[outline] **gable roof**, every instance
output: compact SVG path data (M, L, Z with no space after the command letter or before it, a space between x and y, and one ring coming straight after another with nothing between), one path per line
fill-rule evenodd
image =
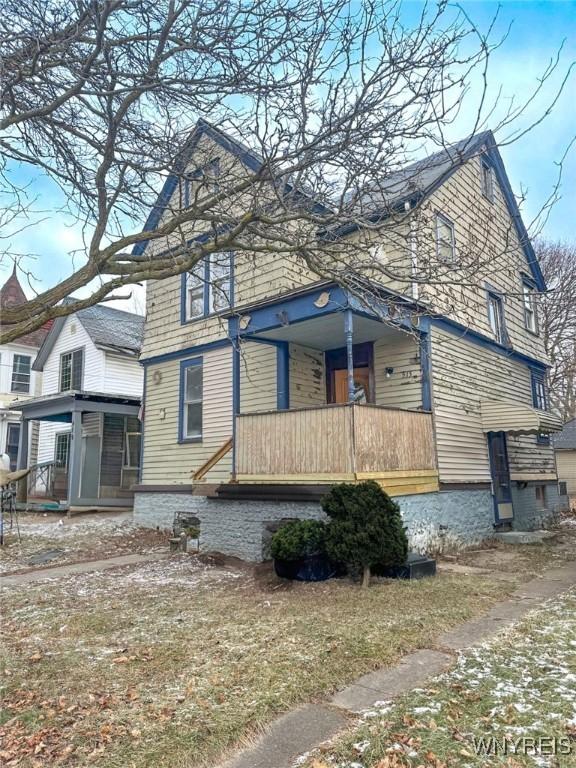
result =
M563 430L553 436L553 445L555 449L561 449L576 450L576 418L575 418L565 424Z
M5 308L13 308L26 303L27 298L17 277L16 264L14 264L13 270L10 276L0 289L0 326L1 324L2 310ZM40 328L16 339L13 343L27 346L40 347L47 335L52 325L53 321L49 320Z
M137 357L140 351L143 339L145 317L103 305L95 305L80 310L73 314L98 348L126 356ZM67 316L57 319L39 351L33 369L42 370L66 321ZM74 302L72 298L67 302Z
M201 137L206 135L225 151L236 157L250 170L256 172L262 167L262 158L239 141L229 136L225 132L200 118L195 127L177 156L174 165L174 169L166 179L154 205L147 218L142 231L150 231L157 227L161 217L175 190L179 179L188 164ZM132 251L136 255L142 255L148 243L148 239L135 244Z
M414 204L428 197L445 182L466 162L476 155L482 155L491 165L499 183L528 265L536 286L541 292L546 290L545 280L525 226L492 131L486 130L473 135L409 165L387 177L378 187L365 193L355 202L360 208L367 207L365 213L371 220L376 221L388 215L392 209L401 209L406 202ZM144 226L143 231L155 229L177 185L179 177L188 163L201 136L206 134L225 150L234 155L251 170L258 171L263 161L257 154L221 130L200 119L176 160L173 173L168 176ZM361 224L355 222L337 229L329 236L343 236L360 228ZM147 245L148 239L133 246L133 253L141 256Z

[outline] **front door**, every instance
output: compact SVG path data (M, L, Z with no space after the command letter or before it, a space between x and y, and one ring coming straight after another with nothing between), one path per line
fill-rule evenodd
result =
M492 491L494 503L496 525L513 519L513 510L510 475L505 432L490 432L488 436L488 443L492 482Z
M369 342L353 345L353 369L355 396L355 402L364 403L374 403L373 344ZM347 403L349 399L348 392L347 351L345 347L325 351L327 398L327 403Z
M370 368L354 368L353 372L354 382L354 402L362 403L366 403L370 401ZM340 369L334 371L334 403L345 403L349 401L348 390L348 371Z

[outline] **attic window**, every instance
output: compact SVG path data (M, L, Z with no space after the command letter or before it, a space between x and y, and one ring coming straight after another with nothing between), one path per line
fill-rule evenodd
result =
M526 329L532 333L537 334L538 332L538 328L536 306L536 294L533 284L527 280L523 280L522 286L523 290L524 316Z
M196 185L197 189L202 192L206 191L213 195L220 191L220 186L219 179L221 171L219 158L213 158L204 165L194 170L184 178L183 201L184 209L190 206L192 198L192 186Z
M454 262L456 257L455 244L455 236L454 225L447 217L442 214L437 214L436 219L436 247L438 260L446 264L450 264Z
M494 179L492 166L483 157L481 160L481 178L482 192L483 196L491 202L494 202Z

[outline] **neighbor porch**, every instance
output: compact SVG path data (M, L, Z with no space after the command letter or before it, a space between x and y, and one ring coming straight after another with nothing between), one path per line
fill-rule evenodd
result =
M140 399L99 393L70 391L46 396L15 405L22 414L22 435L17 468L25 468L30 465L27 450L30 423L36 421L51 425L54 429L40 431L40 454L49 454L50 458L32 466L26 489L28 498L20 500L33 504L56 503L62 510L77 511L102 508L131 508L133 501L132 487L139 477L141 429L139 418Z

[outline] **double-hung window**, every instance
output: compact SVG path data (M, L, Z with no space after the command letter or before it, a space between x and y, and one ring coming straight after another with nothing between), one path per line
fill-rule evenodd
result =
M523 293L524 315L526 329L533 333L538 333L538 326L536 304L536 293L532 284L526 280L524 280L522 285Z
M495 338L500 344L505 344L507 339L504 317L504 313L503 300L501 295L492 291L488 291L487 296L488 315L489 323Z
M231 253L222 253L214 254L210 257L209 276L209 312L218 312L231 307Z
M73 390L81 390L83 382L84 354L84 349L82 348L61 354L60 361L60 391L63 392Z
M545 411L549 410L548 392L547 390L546 373L539 371L532 371L531 375L532 393L533 406L537 409Z
M494 179L492 167L487 160L481 157L481 183L483 196L491 202L494 202Z
M30 393L31 373L31 357L26 355L15 354L13 360L11 387L11 392L16 393Z
M186 320L191 320L203 316L205 313L204 294L205 290L204 267L202 263L194 270L186 274L185 295Z
M453 223L447 217L442 214L436 214L436 245L437 257L440 262L448 264L453 264L456 258L455 237L455 232Z
M67 469L68 467L70 450L71 434L70 432L61 432L56 434L55 439L54 459L56 467L63 469Z
M184 441L191 440L201 440L203 427L203 370L202 357L182 362L181 387L180 439Z
M183 284L184 297L183 302L183 321L190 321L213 313L217 313L230 308L233 302L232 252L222 252L210 255L191 272L186 275Z

